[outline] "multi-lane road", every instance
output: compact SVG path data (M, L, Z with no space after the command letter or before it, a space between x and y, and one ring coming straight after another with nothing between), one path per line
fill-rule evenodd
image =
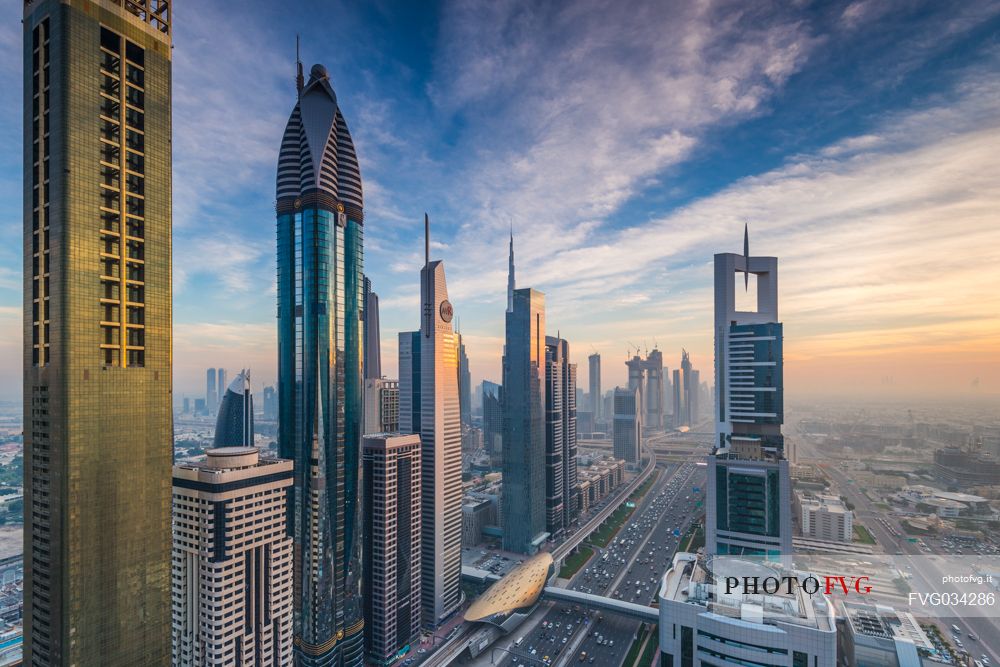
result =
M692 520L704 510L698 507L705 481L705 468L695 464L703 458L705 451L701 448L694 451L687 463L659 466L657 480L645 495L638 506L606 548L595 548L594 557L569 581L568 588L646 605L655 599L660 579L670 564L679 539L674 534L675 530L683 537ZM492 651L470 663L477 665L496 664L510 667L579 664L581 652L585 654L584 664L620 665L629 649L639 627L639 621L605 613L582 610L573 604L542 604L521 628L497 642Z

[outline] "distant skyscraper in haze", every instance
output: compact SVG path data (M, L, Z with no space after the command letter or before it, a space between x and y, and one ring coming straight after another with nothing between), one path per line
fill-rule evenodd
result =
M570 363L569 344L563 338L546 336L546 520L548 532L554 534L563 531L576 514L578 486L577 477L577 413L576 364Z
M616 387L614 391L613 440L613 450L615 458L622 459L628 464L637 464L640 459L642 424L641 394L638 388L626 388Z
M419 332L400 333L400 432L419 433L421 442L422 490L422 605L424 626L435 627L460 605L462 502L461 453L461 428L458 383L458 346L452 326L453 309L448 297L443 261L429 260L429 223L425 215L425 264L421 271L421 327Z
M601 421L603 417L602 402L601 375L601 357L599 353L595 352L588 357L589 373L589 392L590 412L595 423Z
M366 651L372 664L391 664L399 652L419 635L421 620L421 444L418 434L398 435L365 435L362 453L363 470L364 542L364 601L366 629L365 637Z
M220 403L218 411L214 441L214 447L254 447L254 420L253 401L248 370L244 368L227 388Z
M503 422L502 387L498 384L488 381L482 381L482 398L484 447L490 459L490 467L497 468L502 465L503 437Z
M145 4L91 0L34 0L22 3L23 67L23 330L24 517L23 658L24 665L165 665L170 661L170 479L172 462L171 271L171 1L162 0L149 12ZM7 29L13 29L13 4L8 6ZM15 152L9 134L5 153ZM8 55L8 68L18 61Z
M461 334L457 332L458 374L458 385L460 408L460 417L462 426L467 428L472 426L471 385L471 375L469 362L463 338Z
M687 426L692 427L696 425L698 420L698 399L700 391L700 373L692 368L689 354L686 350L682 350L682 356L679 368L673 371L673 424L675 428Z
M648 352L645 360L640 356L637 350L634 356L625 362L628 369L628 387L639 392L641 420L644 428L660 431L664 428L665 402L663 392L663 378L664 372L662 354L657 348Z
M274 386L268 386L263 389L263 415L265 420L276 420L278 415L278 396Z
M363 209L361 176L354 147L325 66L313 65L308 82L304 82L299 65L298 98L284 131L278 162L276 204L277 226L279 454L294 461L292 532L295 542L295 647L297 667L361 666L364 652L361 589L359 494L360 447L363 424Z
M706 500L706 554L779 556L792 554L791 490L788 462L785 458L781 429L783 421L783 383L782 324L778 318L777 257L750 257L746 232L743 255L724 253L715 255L715 340L716 378L715 440L713 454L708 457ZM737 311L735 302L737 273L747 283L752 275L756 280L757 302L755 311Z
M364 298L363 296L365 349L364 356L364 379L377 379L382 377L380 338L379 301L378 296L372 289L371 280L365 275L364 280Z
M217 409L218 401L217 372L215 368L209 368L206 372L206 406L210 413L214 413Z
M261 458L256 448L228 447L209 450L204 462L174 465L173 477L173 511L172 626L174 667L201 667L205 665L269 665L293 667L293 613L288 601L293 589L293 541L288 532L288 489L293 483L292 461Z
M545 311L544 294L529 288L514 290L513 307L506 315L506 340L503 367L504 415L503 426L503 549L522 553L535 553L546 538L545 487Z

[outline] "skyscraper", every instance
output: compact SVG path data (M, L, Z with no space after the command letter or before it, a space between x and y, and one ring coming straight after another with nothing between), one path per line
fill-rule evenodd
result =
M32 0L23 3L24 177L23 237L24 555L24 663L40 665L97 664L111 666L166 664L170 658L170 479L172 462L171 331L171 2L160 0L155 11L131 2Z
M664 422L665 404L663 392L663 376L664 372L662 352L655 348L648 352L645 362L646 378L644 389L644 400L643 409L644 413L643 426L653 430L662 431L665 426Z
M545 483L545 325L544 294L529 288L513 291L512 308L506 315L506 340L503 367L504 414L503 421L503 549L528 554L537 551L546 538Z
M588 357L589 373L589 398L590 408L595 424L603 419L602 402L601 375L601 357L599 353L595 352Z
M365 339L364 372L365 379L377 379L382 377L380 343L379 297L372 289L371 280L365 275L364 280L364 297L363 301L364 313L364 335Z
M483 424L484 447L490 458L490 466L498 469L502 464L503 437L502 387L498 384L484 380L482 384Z
M360 665L364 655L358 506L360 454L363 413L363 207L361 178L353 143L324 66L313 65L308 82L304 82L299 65L299 95L283 135L277 172L277 241L279 416L279 455L294 461L295 482L291 528L295 543L295 635L297 664L307 667Z
M511 230L509 246L508 271L507 296L507 313L512 312L513 308L515 285L515 270L513 244L513 235Z
M777 257L750 257L746 234L743 254L721 253L715 255L715 331L716 441L707 466L706 554L779 556L791 554L792 538L790 475L781 430L783 419L783 382L782 323L778 320ZM735 310L736 273L743 274L745 284L753 274L757 287L757 310L749 312Z
M173 466L173 545L172 600L173 667L225 664L293 666L293 613L288 601L293 589L293 544L288 532L288 489L293 483L292 461L261 458L256 448L228 447L208 451L205 462Z
M217 407L220 407L228 387L227 372L224 368L219 368L217 371L217 390L218 392Z
M458 376L458 385L460 409L460 415L461 425L465 428L472 427L471 382L471 375L468 356L467 355L464 341L461 334L457 332Z
M698 421L698 398L700 390L700 373L693 369L689 354L686 350L682 350L682 356L679 368L673 371L673 395L672 399L673 405L673 427L695 426Z
M641 446L642 420L642 411L641 394L638 388L626 388L616 387L614 391L613 440L613 450L615 458L622 459L628 464L635 464L639 462Z
M419 433L421 441L422 497L422 596L423 622L426 627L435 627L458 607L461 601L461 532L462 528L461 431L458 385L457 341L452 327L453 309L449 302L443 262L429 260L429 223L425 215L425 264L421 271L421 331L400 334L400 431L406 433ZM415 349L419 349L419 367L415 363ZM419 404L419 414L414 408Z
M547 531L555 534L565 529L577 512L577 416L576 365L569 362L569 346L567 341L561 338L548 336L546 340L546 511Z
M254 418L253 401L248 370L244 368L227 388L219 406L214 439L214 447L254 447Z
M276 420L278 413L278 407L277 392L273 386L268 386L263 389L263 415L265 420Z
M366 651L372 664L390 664L400 650L416 637L420 629L421 613L421 443L418 434L392 435L365 436L362 454L363 468L364 542L364 598L366 630L365 637Z
M206 406L210 413L215 413L218 403L218 391L216 382L217 378L217 373L215 368L209 368L206 372Z
M364 434L392 433L399 432L399 381L383 378L365 380L365 408Z

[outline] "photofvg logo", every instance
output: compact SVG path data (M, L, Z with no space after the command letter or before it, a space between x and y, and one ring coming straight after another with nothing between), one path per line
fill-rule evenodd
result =
M726 576L724 580L724 590L727 595L737 594L754 595L766 594L771 595L793 595L799 590L809 595L823 594L828 596L833 595L869 595L872 591L869 576L824 575L820 577L809 575L776 575Z

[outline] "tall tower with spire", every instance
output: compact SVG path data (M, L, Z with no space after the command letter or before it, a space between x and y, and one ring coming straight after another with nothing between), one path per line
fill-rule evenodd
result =
M359 503L359 473L363 410L363 206L361 178L353 143L325 67L313 65L307 82L297 81L298 98L285 129L277 169L277 273L278 292L279 456L295 461L289 524L294 541L294 620L296 664L305 667L361 666L363 659Z
M513 238L512 229L511 227L509 247L509 262L508 273L507 296L507 312L509 313L513 312L515 281L515 270L514 261Z

